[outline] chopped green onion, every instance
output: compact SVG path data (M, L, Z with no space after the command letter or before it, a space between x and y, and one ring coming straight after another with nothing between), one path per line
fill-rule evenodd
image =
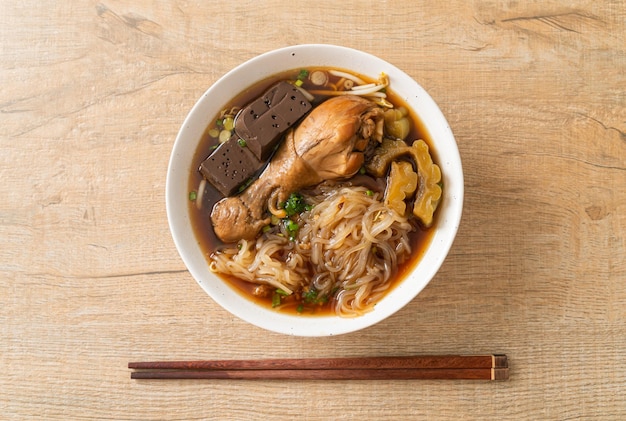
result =
M279 294L275 293L272 297L272 306L273 308L279 306L281 303L281 297Z
M306 303L313 303L315 302L317 298L318 292L315 288L312 288L302 294L303 301Z
M299 79L295 81L294 84L299 87L301 87L303 85L303 81Z
M245 140L243 139L239 139L238 142L239 146L243 148L247 146L247 144Z
M232 133L228 130L222 130L219 135L219 141L220 143L224 143L230 139Z
M301 69L297 77L297 79L301 80L307 78L309 74L309 71L306 69Z
M220 132L219 129L215 128L211 129L210 129L208 133L210 137L215 138L217 138L218 137Z
M329 296L324 294L325 295L319 295L319 290L318 292L315 288L311 288L302 294L302 299L303 303L308 304L326 304L329 300Z
M373 197L374 193L372 190L368 190L367 189L366 194L371 197L372 195Z
M234 126L234 120L232 117L228 117L224 119L223 123L224 129L231 131L233 130Z
M290 219L286 218L284 219L285 223L285 227L288 233L289 233L289 237L292 241L296 239L296 235L298 231L299 227L299 225L294 221Z
M276 289L275 292L280 295L282 296L286 296L290 295L289 293L281 289Z
M296 310L298 313L302 313L304 309L304 306L301 304L297 306Z
M189 200L191 201L195 201L197 198L197 192L195 191L191 191L189 194Z
M305 201L303 196L297 193L292 193L289 197L287 201L281 204L282 208L286 211L287 215L290 216L301 213L305 210L307 205Z
M267 225L262 228L262 232L265 233L271 230L271 226L269 225Z
M216 126L219 127L223 127L224 123L223 119L217 119L216 122Z
M365 167L361 167L359 170L359 174L363 175L366 174L366 170Z

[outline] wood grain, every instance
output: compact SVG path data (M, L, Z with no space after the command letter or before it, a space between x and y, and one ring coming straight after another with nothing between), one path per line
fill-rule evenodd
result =
M335 1L250 2L42 1L1 2L0 7L0 255L0 411L2 419L139 419L474 419L626 419L624 394L626 333L626 1L556 0L528 2L480 0L467 2ZM227 70L260 53L286 45L315 42L340 44L373 53L405 70L431 94L447 117L460 147L466 182L465 212L456 242L438 275L412 303L394 316L359 333L319 339L287 337L262 331L234 318L206 296L185 269L170 238L164 206L164 183L169 155L179 126L199 96ZM242 382L132 382L128 377L127 361L504 353L510 357L509 382L382 381Z

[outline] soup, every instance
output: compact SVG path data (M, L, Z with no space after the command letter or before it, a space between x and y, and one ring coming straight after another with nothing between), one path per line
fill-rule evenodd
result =
M191 172L189 180L189 205L193 228L211 270L251 300L279 311L305 315L336 314L343 317L357 316L369 310L417 264L430 240L442 189L440 171L428 146L431 142L418 118L392 90L384 74L377 81L337 69L309 68L282 73L252 86L230 101L205 132L193 159L199 169ZM265 118L267 126L259 129L257 122Z

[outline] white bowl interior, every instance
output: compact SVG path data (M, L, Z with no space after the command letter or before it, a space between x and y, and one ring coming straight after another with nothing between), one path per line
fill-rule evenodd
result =
M229 312L254 325L278 333L301 336L327 336L353 332L375 324L396 312L412 300L430 281L439 269L451 247L460 223L464 193L462 167L457 145L447 121L429 94L415 81L401 70L379 58L357 50L333 45L310 44L283 48L260 55L233 69L211 86L197 102L185 120L177 136L170 159L166 184L166 201L168 220L176 247L190 273L209 296ZM383 71L389 76L391 88L402 97L421 119L432 140L443 175L444 188L435 232L430 245L412 273L385 296L370 313L355 318L342 318L334 316L302 316L283 314L260 306L247 299L210 271L191 226L188 205L188 181L194 154L203 133L213 118L237 94L256 82L286 70L313 66L330 66L350 70L375 78Z

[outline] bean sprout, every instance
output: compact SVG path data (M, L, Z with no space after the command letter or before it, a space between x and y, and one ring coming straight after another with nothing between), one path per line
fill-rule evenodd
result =
M196 200L196 205L197 209L201 209L203 197L206 185L207 180L203 178L200 182L198 188L198 190Z
M308 101L312 101L314 100L314 96L313 95L303 88L294 84L293 86L297 89L305 96Z
M358 85L362 85L366 83L364 81L358 77L348 73L336 70L329 70L329 73L335 76L342 77L349 79L353 81Z
M351 89L353 90L357 90L370 88L377 85L374 83L370 83L368 84L361 85L355 86Z

